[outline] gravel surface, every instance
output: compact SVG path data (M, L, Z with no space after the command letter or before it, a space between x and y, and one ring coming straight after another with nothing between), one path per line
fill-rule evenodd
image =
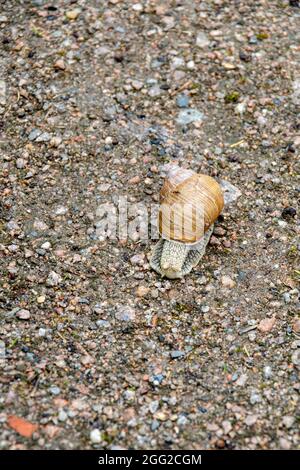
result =
M299 114L300 96L300 2L283 0L140 1L0 0L0 126L1 188L0 260L2 273L0 291L0 449L216 449L299 449L300 335L299 265L300 125ZM162 164L172 161L235 184L243 194L235 205L227 207L218 221L207 252L196 269L183 280L162 280L149 266L149 257L154 240L99 239L97 228L99 203L115 202L125 194L131 203L156 204L162 181L159 171Z

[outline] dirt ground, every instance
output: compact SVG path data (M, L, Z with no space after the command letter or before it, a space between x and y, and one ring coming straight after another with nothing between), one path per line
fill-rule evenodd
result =
M2 0L0 4L0 124L1 190L0 255L1 271L0 310L0 449L299 449L300 335L299 259L300 131L300 2L293 0L130 1ZM157 204L161 185L160 166L169 161L229 181L243 193L236 203L227 207L219 219L204 258L193 272L182 280L164 280L149 268L149 257L155 240L100 240L97 231L97 208L103 203L117 204L118 198L126 195L130 203Z

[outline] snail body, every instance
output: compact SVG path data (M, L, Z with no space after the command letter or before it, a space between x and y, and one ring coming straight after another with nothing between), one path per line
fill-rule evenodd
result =
M155 246L150 262L151 267L161 275L170 279L181 278L187 274L197 265L204 254L207 245L213 231L214 223L220 214L224 206L224 195L220 184L214 179L209 176L195 173L191 170L186 170L175 165L171 165L160 193L160 205L158 217L158 228L161 238Z

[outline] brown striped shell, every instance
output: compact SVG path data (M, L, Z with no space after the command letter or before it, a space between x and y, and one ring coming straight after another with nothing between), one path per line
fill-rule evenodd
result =
M190 170L187 170L176 166L171 169L160 192L159 227L159 231L162 237L169 240L177 241L189 244L197 243L212 224L213 224L220 214L224 206L224 201L222 189L216 180L209 176L201 174L197 174Z

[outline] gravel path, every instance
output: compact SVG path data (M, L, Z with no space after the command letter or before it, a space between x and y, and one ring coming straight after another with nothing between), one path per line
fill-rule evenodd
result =
M299 449L300 335L299 263L300 127L300 2L294 0L129 1L1 0L0 5L0 131L1 179L0 265L0 449L88 449L92 448L179 449ZM195 271L182 280L172 281L161 279L148 265L153 239L99 239L99 206L127 196L129 203L157 204L161 185L160 166L171 161L235 184L243 192L237 203L225 209L217 224L206 254Z

